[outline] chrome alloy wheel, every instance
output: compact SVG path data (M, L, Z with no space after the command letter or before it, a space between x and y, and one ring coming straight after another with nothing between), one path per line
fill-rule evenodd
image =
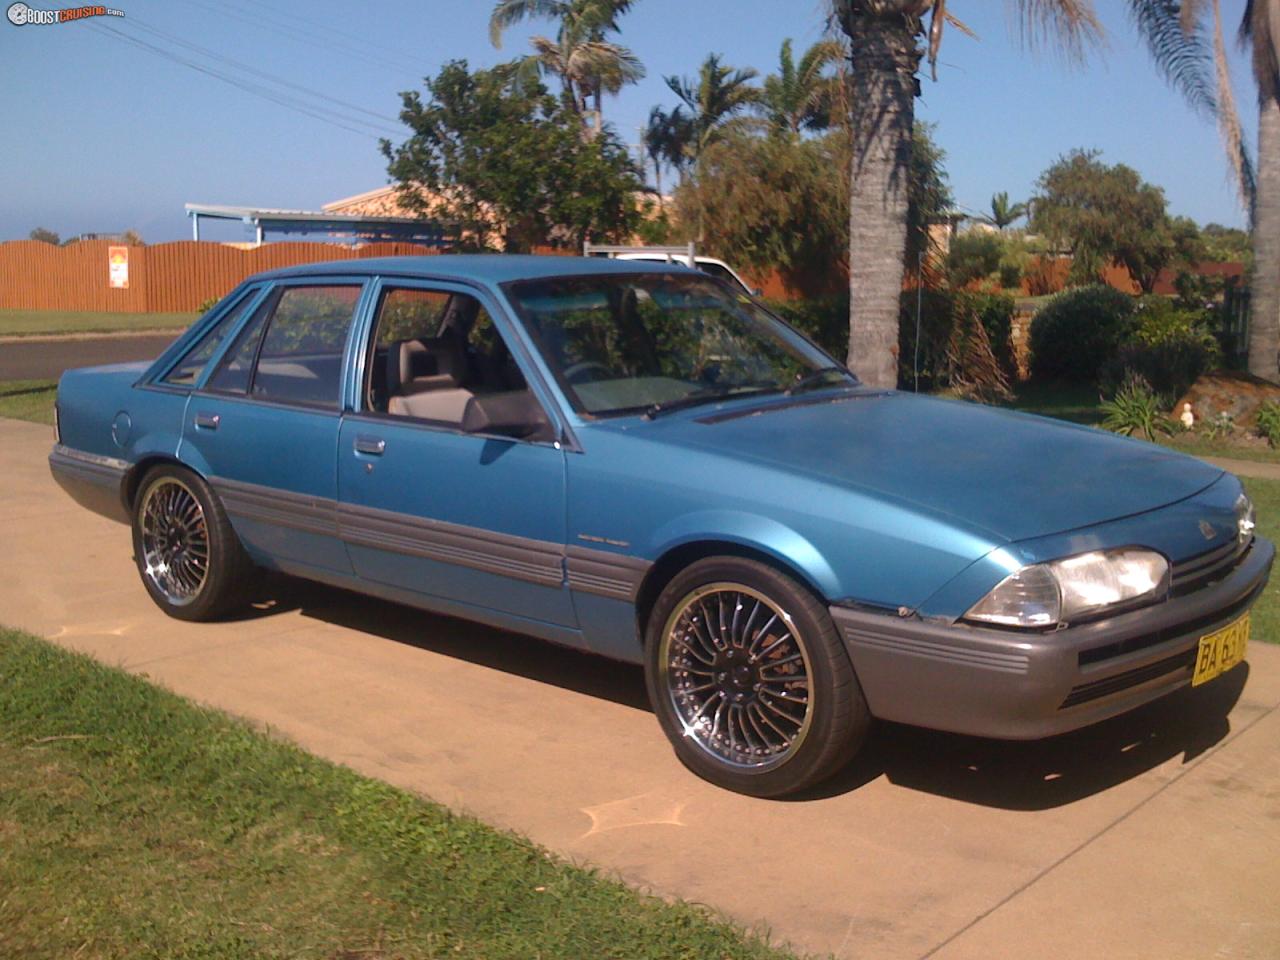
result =
M151 584L172 605L181 606L191 603L200 595L208 577L210 540L203 509L193 491L180 480L166 475L146 489L139 513L144 574Z
M780 765L797 751L809 731L812 717L810 664L803 640L791 616L763 594L737 583L711 583L698 588L679 602L664 626L658 660L659 676L686 736L718 761L739 769L756 773Z

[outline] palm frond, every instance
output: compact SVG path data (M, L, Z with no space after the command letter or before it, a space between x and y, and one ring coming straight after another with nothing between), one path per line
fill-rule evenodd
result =
M1252 211L1255 199L1256 187L1252 161L1246 141L1243 135L1231 79L1222 24L1220 0L1212 0L1214 65L1217 84L1217 115L1219 127L1237 191L1242 203L1248 211Z
M540 17L555 19L563 18L569 11L571 4L565 0L497 0L490 16L489 29L491 42L495 48L500 48L502 35L505 30L523 20Z
M1214 116L1218 107L1215 92L1213 55L1200 20L1188 21L1184 15L1190 7L1198 5L1198 0L1180 3L1176 0L1130 0L1129 9L1134 25L1145 40L1156 67L1170 85L1182 95L1197 110L1206 116Z
M1103 45L1104 31L1090 0L1009 0L1016 16L1023 42L1033 48L1054 44L1072 61L1081 61L1089 48Z

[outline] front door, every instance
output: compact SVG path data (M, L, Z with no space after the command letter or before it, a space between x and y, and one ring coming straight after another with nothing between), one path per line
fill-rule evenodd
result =
M564 577L565 503L565 457L554 437L464 433L462 423L472 398L499 395L536 405L522 370L507 348L507 341L480 299L464 287L384 283L379 292L356 410L343 418L338 444L339 523L358 577L457 605L462 613L488 609L536 622L572 627L576 622Z
M350 563L336 528L336 459L340 419L342 374L348 337L362 289L361 283L282 282L272 289L202 386L189 400L183 434L186 460L200 466L220 498L239 537L257 561L297 572L352 574Z

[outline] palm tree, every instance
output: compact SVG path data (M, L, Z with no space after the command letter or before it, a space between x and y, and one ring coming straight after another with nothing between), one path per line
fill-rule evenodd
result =
M760 90L749 83L759 75L754 68L736 69L722 63L720 54L709 54L700 67L697 78L665 76L665 83L682 102L672 114L676 136L680 139L686 162L684 172L692 168L698 199L698 240L704 237L703 223L704 207L697 181L701 158L706 148L717 140L742 112L759 101Z
M834 22L848 39L851 65L848 96L853 149L850 176L850 320L849 363L867 384L888 388L896 385L899 303L903 280L908 200L908 177L918 68L926 53L934 66L945 26L964 27L949 14L945 0L830 0ZM1010 0L1019 14L1023 37L1033 43L1050 36L1060 41L1069 56L1077 56L1102 33L1091 0Z
M1008 192L1003 191L993 195L991 201L991 215L984 215L980 219L1002 231L1015 222L1028 214L1029 210L1028 204L1023 202L1010 203Z
M543 72L556 75L578 114L588 123L592 136L603 131L603 94L617 94L622 87L643 78L645 71L638 58L627 48L607 40L607 34L618 32L618 20L630 7L633 0L497 0L490 19L490 39L499 48L504 30L524 19L539 17L556 20L559 24L556 40L536 35L530 41L535 51L532 58Z
M789 37L781 45L778 73L765 78L760 97L760 108L774 129L798 136L802 130L823 130L830 125L832 107L836 100L836 88L841 79L827 71L844 60L843 46L837 40L827 39L814 44L803 55L798 64L794 61L792 43Z
M1130 0L1131 12L1141 32L1145 35L1156 64L1192 104L1217 120L1229 162L1233 168L1241 198L1252 215L1253 271L1250 282L1251 298L1248 356L1249 373L1280 383L1280 0L1247 0L1239 31L1240 42L1250 51L1259 112L1256 174L1240 127L1229 73L1219 0Z
M654 165L655 173L655 186L661 198L661 172L664 165L671 166L683 182L690 158L689 148L694 136L693 123L680 105L668 112L658 105L651 109L642 137L645 152Z
M721 54L710 54L702 64L696 79L672 76L664 77L665 83L680 100L691 127L691 139L687 148L694 165L704 149L716 139L726 125L746 109L759 101L760 91L749 83L759 75L754 68L735 69L721 62Z

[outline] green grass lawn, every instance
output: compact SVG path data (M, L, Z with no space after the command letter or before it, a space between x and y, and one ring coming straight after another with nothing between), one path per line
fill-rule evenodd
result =
M529 842L304 752L213 710L203 709L138 678L16 631L0 630L0 955L25 958L258 957L688 958L758 958L790 956L693 905L660 901L558 859Z
M189 326L200 314L193 312L132 314L128 313L0 309L0 336L24 336L79 333L100 333L130 331L180 330Z
M1241 479L1256 506L1258 517L1258 533L1275 543L1280 540L1280 481L1248 478ZM1253 638L1270 643L1280 643L1280 578L1273 577L1253 609Z
M57 381L49 380L26 380L22 381L0 381L0 417L18 419L47 424L53 424L53 407L56 396Z

